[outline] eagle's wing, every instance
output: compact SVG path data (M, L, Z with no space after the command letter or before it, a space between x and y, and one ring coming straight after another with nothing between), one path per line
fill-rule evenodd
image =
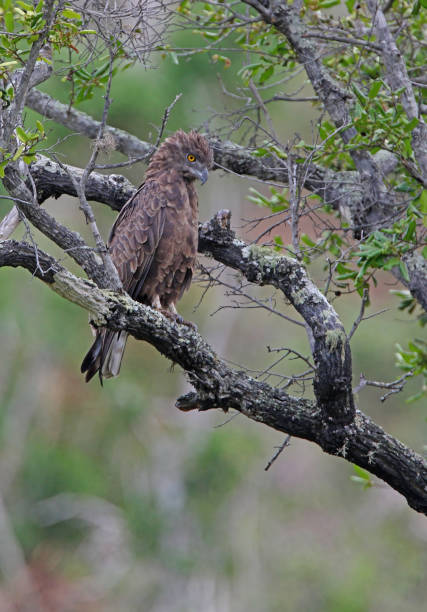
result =
M133 299L137 297L151 267L158 245L163 234L165 222L166 199L159 189L157 182L149 181L142 186L131 200L123 207L112 228L108 242L110 254L116 267L124 288Z
M124 289L133 299L138 296L151 267L159 243L164 231L167 201L155 182L150 181L144 184L122 209L115 222L110 233L108 244L112 260L116 267ZM98 372L102 383L102 376L110 377L118 374L122 357L126 343L127 332L116 332L105 330L97 330L97 335L94 343L82 362L81 371L86 373L87 382Z

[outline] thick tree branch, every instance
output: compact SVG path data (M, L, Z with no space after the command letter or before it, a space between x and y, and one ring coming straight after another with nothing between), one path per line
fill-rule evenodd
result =
M210 141L214 151L214 157L217 169L223 169L234 174L251 176L261 180L288 183L287 163L274 156L258 157L249 149L228 141L224 142L217 138L211 138ZM321 196L323 200L337 208L341 205L349 210L361 206L359 177L357 173L346 173L344 181L340 174L310 163L304 174L303 186L310 191ZM101 124L85 113L73 109L55 100L48 95L37 90L32 90L27 98L27 105L34 110L55 121L92 139L96 138ZM111 135L116 149L127 156L147 159L154 151L154 146L139 139L127 132L107 125L104 133ZM75 193L68 187L68 183L61 175L61 184L67 189L66 193ZM42 157L35 168L36 173L42 170ZM383 152L390 165L394 156ZM95 199L102 201L99 194Z
M384 212L381 206L372 206L367 204L360 172L335 172L313 163L307 163L302 174L302 187L319 195L326 204L331 204L335 209L339 209L350 222L355 230L368 232L381 224L384 220ZM216 167L240 176L251 176L261 180L288 184L288 170L286 160L282 160L273 155L256 156L252 150L211 136L210 141L213 148ZM26 101L30 107L69 128L80 132L90 138L96 138L101 123L84 113L71 109L42 92L32 90ZM148 158L155 148L149 143L142 141L125 131L106 126L105 133L111 135L117 149L125 155L142 159ZM395 156L385 151L380 151L370 160L381 177L393 171L399 161ZM67 185L67 181L61 181L68 194L73 192ZM39 163L36 170L42 169ZM367 169L368 175L372 168Z
M409 278L409 283L405 278L401 279L403 284L408 288L412 295L424 309L427 313L427 260L419 253L415 252L415 253L406 255L403 259L406 264ZM401 275L400 270L396 274Z
M316 443L326 452L355 463L381 478L406 498L410 506L420 512L427 513L427 471L423 458L386 433L367 416L358 411L352 423L344 425L324 419L323 409L314 402L294 398L281 390L255 380L243 372L233 370L219 358L195 330L172 322L157 311L135 302L127 296L99 289L91 282L75 277L48 255L38 250L37 258L33 246L15 241L0 242L0 266L22 266L42 280L61 296L81 306L90 312L96 324L115 330L126 330L137 339L147 341L168 358L177 363L186 371L197 392L178 400L178 407L204 409L217 408L227 409L234 408L249 418L278 430Z
M35 89L28 94L26 102L27 106L39 113L43 116L65 126L71 130L83 134L92 139L98 139L101 122L94 119L89 115L83 112L76 110L68 105L60 103L47 94ZM104 132L104 136L108 134L112 138L113 148L130 157L146 159L154 152L154 146L137 138L128 132L109 126L105 126Z
M63 193L77 196L74 184L70 177L71 172L76 175L77 181L82 172L81 169L69 166L60 165L43 156L38 156L38 160L31 165L31 172L37 188L38 198L40 203L50 196L58 197ZM86 197L106 204L115 210L119 210L135 192L135 188L123 176L117 175L106 176L94 172L90 175L86 188ZM354 181L357 173L347 172L341 172L329 182L326 178L325 182L328 186L325 196L327 200L334 195L347 193L346 197L342 198L342 211L344 215L346 206L350 206L360 198L360 189ZM402 279L398 269L392 271L396 277L407 285L413 295L427 311L426 279L427 275L423 276L425 269L425 263L421 265L417 257L417 265L412 263L412 259L408 258L407 263L410 280L409 284ZM234 164L240 163L242 171L252 170L250 163L259 164L259 159L252 157L246 150L231 143L223 143L219 154L234 157ZM379 163L392 167L392 158L378 156Z
M243 241L237 240L229 225L230 215L229 211L221 211L211 220L200 227L199 236L199 251L212 256L218 261L243 273L248 280L259 285L271 285L281 290L285 296L304 319L311 331L314 341L313 352L316 368L314 389L319 407L324 411L325 416L338 422L349 423L354 417L354 407L351 381L352 377L351 356L349 345L344 329L336 312L316 286L309 278L303 265L295 259L277 254L271 249L254 245L248 246Z
M387 23L384 13L381 9L377 0L368 0L367 4L372 15L376 35L380 44L381 55L383 60L386 73L386 77L392 91L397 91L403 89L400 99L408 119L418 119L418 124L412 129L412 147L421 172L421 176L424 186L427 186L427 127L423 119L420 115L419 109L407 71L405 62L402 57Z
M76 167L55 162L45 156L39 154L36 161L31 164L31 173L37 188L37 201L41 204L50 197L57 198L64 194L78 197L74 182L72 176L79 182L83 174L83 169ZM92 171L86 182L85 193L87 199L99 202L107 205L114 210L119 211L128 200L136 191L135 187L123 176L114 174L104 175Z
M92 248L88 246L78 233L70 230L65 226L59 223L45 210L34 202L29 191L14 164L10 164L6 169L5 184L14 197L18 209L32 224L73 258L83 269L99 286L104 288L109 286L109 280L101 259Z
M321 55L315 42L306 38L307 28L300 15L300 11L297 4L290 4L273 0L268 4L269 10L262 10L250 0L243 0L259 11L265 22L272 25L287 38L299 61L303 66L316 93L338 129L342 128L340 133L343 140L347 145L358 133L353 125L350 110L354 102L351 94L340 86L332 77L330 73L321 60ZM355 147L349 151L360 177L360 181L363 191L363 199L364 205L357 211L358 219L354 218L361 231L380 223L384 216L384 208L387 204L386 192L381 173L374 159L368 151ZM375 211L375 218L368 215Z

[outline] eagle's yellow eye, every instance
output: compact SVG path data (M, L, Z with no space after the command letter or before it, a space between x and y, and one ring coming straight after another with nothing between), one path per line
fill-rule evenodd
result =
M187 157L188 161L193 162L195 162L196 159L194 155L192 154L188 154Z

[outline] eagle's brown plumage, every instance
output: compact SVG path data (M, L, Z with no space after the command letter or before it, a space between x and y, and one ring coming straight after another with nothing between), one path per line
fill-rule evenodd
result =
M109 250L124 288L132 298L140 302L176 315L175 304L190 285L197 252L198 236L198 199L193 180L199 178L204 184L213 161L212 151L206 139L194 131L187 133L180 130L166 140L153 156L145 174L145 180L137 192L122 209L112 228L109 239ZM127 337L127 332L114 332L102 329L96 332L95 342L82 362L81 371L86 373L87 382L98 372L102 383L102 378L118 375Z

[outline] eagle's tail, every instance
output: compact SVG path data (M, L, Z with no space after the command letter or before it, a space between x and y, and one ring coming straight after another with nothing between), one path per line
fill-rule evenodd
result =
M118 375L125 348L128 335L126 332L113 332L105 330L97 330L96 337L94 343L84 358L81 367L81 372L86 374L85 379L88 383L97 372L102 385L103 377L110 378Z

